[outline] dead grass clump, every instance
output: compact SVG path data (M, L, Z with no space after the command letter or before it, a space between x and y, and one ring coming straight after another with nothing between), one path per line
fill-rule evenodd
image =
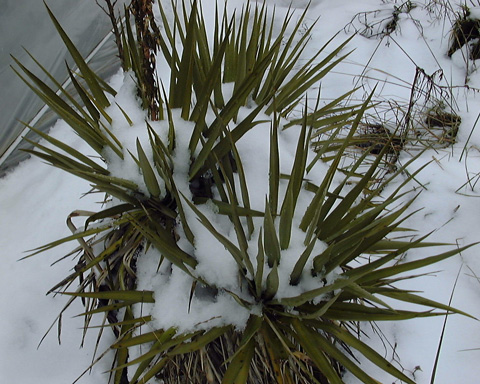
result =
M182 355L177 355L165 361L164 367L155 377L158 381L168 384L215 383L221 383L228 366L225 362L230 361L241 344L241 335L232 329L228 332L200 350ZM274 368L269 362L269 347L265 345L261 339L257 338L259 345L252 356L247 384L265 384L278 382L278 377L291 377L293 372L296 384L308 384L312 382L323 384L329 384L328 380L301 348L296 353L296 357L284 355L278 361L278 365ZM345 368L335 359L330 358L329 363L341 378L346 372ZM331 339L335 343L339 343L353 359L353 353L347 345ZM294 339L289 339L289 343L296 344Z
M416 5L410 1L406 1L398 6L393 5L393 9L378 9L373 11L361 12L355 15L351 22L345 27L346 31L353 27L354 31L367 38L379 38L381 39L399 31L400 27L399 25L402 14L408 14L418 5Z
M470 56L470 59L475 60L480 58L480 20L473 18L468 7L464 7L461 15L459 15L452 28L450 39L450 43L447 55L450 57L458 50L468 43L472 42L469 52Z
M434 111L429 112L425 118L425 122L427 129L437 137L439 143L447 146L455 143L459 127L461 123L461 117L453 113L449 113L444 111Z
M356 137L355 146L359 148L370 149L370 154L377 155L381 153L385 147L388 147L386 151L387 154L397 154L403 148L403 142L401 138L394 135L381 123L366 123L363 127L363 131Z

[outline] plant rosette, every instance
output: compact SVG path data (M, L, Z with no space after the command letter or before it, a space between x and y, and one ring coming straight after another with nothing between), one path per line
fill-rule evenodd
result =
M406 274L460 253L465 247L411 262L395 262L411 248L441 245L424 242L425 237L405 241L402 222L411 215L405 186L423 167L406 179L402 174L415 158L387 175L381 169L389 144L374 156L367 150L344 163L346 153L355 148L355 134L370 103L372 94L361 105L342 106L351 92L326 103L319 96L310 100L305 94L347 55L340 55L349 40L327 53L323 49L301 67L296 66L308 43L308 32L299 34L306 10L294 24L289 12L278 30L265 6L245 6L239 19L217 11L213 41L209 42L200 5L195 1L191 7L173 11L173 28L163 6L159 2L159 16L163 29L156 34L165 72L170 74L167 91L156 79L156 99L145 94L145 68L127 15L122 31L124 73L118 75L118 92L97 77L88 67L52 14L52 19L76 63L81 76L70 73L76 96L55 81L66 101L19 62L17 74L99 154L98 162L32 127L48 144L36 143L29 152L62 169L90 181L94 191L104 192L106 205L101 212L75 212L67 219L73 235L38 248L37 253L67 241L77 240L79 256L75 271L51 290L66 290L79 278L77 290L63 293L84 300L86 330L97 313L104 316L102 329L109 327L115 334L113 383L145 383L156 378L167 382L182 377L197 382L250 383L266 382L341 383L344 369L365 383L377 383L355 360L354 350L401 381L414 382L350 331L357 322L406 319L442 315L449 312L465 313L394 286L395 281L412 278ZM395 310L395 300L429 307L421 311ZM85 227L77 230L71 221L73 216L86 216ZM385 186L395 180L398 187L386 197L381 194ZM154 122L144 108L157 99ZM328 137L312 150L311 142L313 134ZM381 180L374 188L371 182L382 174Z

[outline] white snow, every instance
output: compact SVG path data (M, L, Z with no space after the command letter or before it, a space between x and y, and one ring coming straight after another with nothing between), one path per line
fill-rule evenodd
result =
M360 101L376 87L375 100L380 102L368 119L386 121L393 127L404 118L411 96L411 85L420 67L427 76L419 78L424 86L431 75L441 88L434 89L434 95L453 96L450 100L463 120L454 146L440 147L433 133L424 135L435 148L426 150L409 169L411 173L427 162L432 161L409 186L422 192L408 211L421 210L403 224L417 230L419 235L435 230L428 241L446 242L461 246L479 241L480 212L478 179L480 175L480 130L476 126L478 118L480 77L465 48L448 57L449 30L456 11L460 11L458 2L412 1L416 8L406 11L404 2L376 0L311 1L305 22L307 27L318 18L304 60L323 46L335 33L340 32L328 48L329 52L355 32L362 32L367 24L373 26L372 30L357 34L341 54L355 49L351 55L321 82L321 95L325 103L356 86L362 86L351 98L352 103ZM62 344L58 346L54 328L37 350L37 345L66 302L63 296L45 296L46 292L66 275L73 266L71 259L49 266L74 246L66 245L22 261L26 251L70 234L63 221L74 209L99 210L103 195L82 195L90 190L88 183L46 165L37 159L28 159L0 181L0 247L3 263L0 272L0 293L3 309L0 319L0 382L61 384L73 382L92 361L96 332L87 333L84 349L80 349L83 318L68 318L84 311L79 302L71 306L62 321ZM143 309L152 312L157 327L177 326L181 330L209 328L214 325L233 324L241 329L249 314L228 295L195 297L188 312L191 278L175 269L171 274L166 263L157 271L154 255L140 259L138 267L139 289L155 290L156 305ZM444 319L440 317L376 324L391 345L384 346L374 330L365 324L364 330L370 336L369 343L400 366L419 384L429 383ZM447 304L456 283L451 305L480 318L480 262L477 257L478 247L474 247L453 258L423 270L426 276L400 283L400 287L421 291L425 297ZM448 316L435 383L478 383L477 361L480 355L480 327L477 321L460 315ZM144 151L149 149L144 113L136 105L131 74L117 74L111 83L120 91L115 100L129 115L135 125L131 128L115 104L109 110L115 122L115 135L131 146L124 149L130 168L110 157L114 175L132 179L148 193L142 177L126 149L137 155L135 140L140 139ZM268 170L269 124L262 124L239 141L238 148L242 154L249 187L257 191L250 196L252 208L263 210L268 189L265 174ZM195 213L186 208L196 234L195 253L200 263L196 271L209 280L236 288L236 265L231 257L196 219ZM188 145L190 123L181 122L177 114L179 143L175 158L175 178L181 192L188 196L187 169L189 154L181 149ZM297 133L294 127L280 134L282 172L290 173ZM51 131L52 135L87 153L88 149L61 120ZM78 382L84 384L106 382L110 360L103 360ZM201 210L223 235L235 243L235 236L212 209L206 206ZM300 236L292 236L292 245L284 254L286 262L280 264L279 271L289 271L301 245ZM411 251L406 256L407 261L446 251L445 246ZM291 288L283 279L280 284L279 298L293 295L315 283L311 280L300 287ZM396 30L387 36L378 35L391 19L395 6L400 9ZM390 383L394 380L360 358L363 364L381 383ZM418 147L408 146L399 160L402 165L418 152ZM291 1L272 1L266 3L279 7L277 15L281 19ZM161 137L166 137L167 124L157 123L154 128ZM213 2L203 0L204 15L212 15ZM320 168L311 172L312 182L318 182L324 171ZM293 6L303 13L308 1L295 1ZM97 350L102 353L112 340L107 335ZM252 262L256 251L257 231L251 239ZM229 8L241 7L246 1L229 1ZM471 18L479 15L478 7L472 7ZM346 376L346 383L357 383L356 378ZM420 107L425 95L415 95ZM316 96L318 89L313 89L310 97ZM435 105L424 105L423 112ZM390 185L384 195L397 186ZM182 247L192 247L184 241Z

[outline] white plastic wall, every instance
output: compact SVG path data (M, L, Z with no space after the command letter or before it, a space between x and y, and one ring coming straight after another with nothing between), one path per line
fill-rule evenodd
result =
M39 0L0 0L0 176L7 169L13 166L25 157L18 149L26 144L18 142L24 127L18 120L29 122L37 115L43 105L36 95L18 78L10 67L13 62L10 55L14 56L30 69L35 69L35 74L41 74L25 52L23 47L42 63L48 71L54 75L61 82L66 79L65 60L71 62L63 44L50 20L43 1ZM47 0L48 5L85 58L109 33L112 27L107 16L93 0ZM103 78L111 74L120 66L116 56L113 36L92 60L91 65ZM55 121L55 115L46 113L35 126L45 130ZM117 8L122 7L126 1L118 1ZM103 6L104 0L97 0Z

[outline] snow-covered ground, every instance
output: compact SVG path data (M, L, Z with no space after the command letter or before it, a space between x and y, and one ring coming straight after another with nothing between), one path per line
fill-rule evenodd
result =
M480 88L480 76L464 47L448 58L449 32L459 5L454 1L425 0L408 2L377 0L313 0L308 11L305 28L318 18L307 53L312 53L338 32L335 42L340 43L353 33L358 32L345 50L356 50L322 82L322 99L329 100L357 86L362 86L352 99L361 99L377 85L375 100L381 102L369 119L385 122L390 128L403 119L412 96L412 82L417 81L417 90L412 97L419 100L415 108L425 111L432 105L423 106L424 99L418 89L427 90L431 78L439 87L432 88L432 98L443 98L454 105L462 120L456 143L449 146L438 145L439 138L432 133L421 136L432 148L423 153L409 170L413 171L427 162L431 162L410 185L423 191L409 210L424 208L404 224L423 234L435 230L429 240L464 245L480 240L480 206L476 175L480 172L480 132L474 129L480 108L476 87ZM37 159L29 159L0 181L0 251L3 261L0 271L0 296L3 309L0 319L0 382L63 384L73 382L91 362L96 341L96 332L89 333L81 350L83 320L72 317L83 311L79 303L73 304L62 321L61 346L57 343L56 326L37 350L38 344L66 302L64 297L45 296L45 292L65 276L73 264L67 260L51 266L53 262L70 250L69 246L63 246L23 261L18 261L29 250L69 234L64 220L74 209L99 210L99 195L82 195L90 190L88 183L48 166ZM429 383L445 317L376 324L391 345L385 347L367 324L365 329L379 352L396 362L419 383ZM447 304L455 287L451 305L479 318L480 280L480 263L477 258L478 247L474 247L457 256L421 272L431 272L428 276L402 283L410 289L424 292L424 296ZM435 379L435 383L477 383L479 370L476 363L480 354L480 325L477 321L458 315L448 317ZM51 133L78 149L89 151L64 122L58 122ZM78 382L96 384L106 382L107 377L101 373L109 369L108 356ZM401 163L418 153L418 145L409 144L399 159ZM393 379L362 362L381 383L391 383ZM412 251L406 256L407 260L414 260L442 249ZM278 6L278 16L286 11L291 1L267 0L269 4ZM301 13L308 2L297 0L292 3ZM204 13L209 16L213 2L204 0ZM383 33L391 20L397 22L389 35ZM229 1L230 8L243 6L244 0ZM99 354L109 345L107 336L98 348ZM346 377L346 383L355 383L357 379ZM480 5L471 7L474 15Z

